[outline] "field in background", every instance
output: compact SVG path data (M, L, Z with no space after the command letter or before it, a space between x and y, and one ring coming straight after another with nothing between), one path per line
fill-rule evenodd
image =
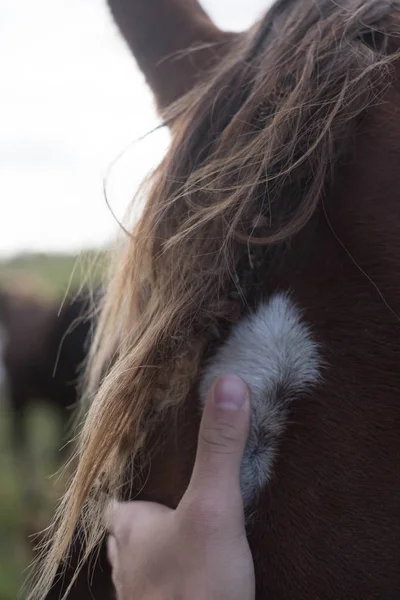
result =
M30 445L32 458L37 467L35 474L40 492L40 498L30 497L24 498L22 492L23 471L13 453L11 442L11 422L5 393L0 391L0 600L16 600L18 592L25 577L24 572L32 559L30 535L44 527L62 490L62 483L55 477L50 477L58 470L57 451L60 442L59 427L55 413L44 404L39 403L33 407L29 415ZM63 255L25 255L17 257L12 260L0 262L0 288L13 289L61 302L68 289L72 293L84 285L95 286L100 280L105 267L105 254L89 252L80 257Z
M106 262L106 252L95 252L88 251L78 256L74 255L52 254L27 254L21 255L7 261L0 261L0 287L10 288L30 292L51 299L62 298L68 290L75 291L86 284L92 286L99 282L104 271Z

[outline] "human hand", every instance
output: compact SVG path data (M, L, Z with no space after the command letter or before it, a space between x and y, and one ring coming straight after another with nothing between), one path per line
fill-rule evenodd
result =
M230 375L217 380L208 394L200 427L196 460L189 485L178 507L174 510L156 503L136 501L127 503L114 503L108 511L107 520L109 529L108 550L118 600L248 600L255 600L255 585L253 561L245 533L244 512L239 481L241 461L249 430L250 410L249 392L245 383L238 377Z

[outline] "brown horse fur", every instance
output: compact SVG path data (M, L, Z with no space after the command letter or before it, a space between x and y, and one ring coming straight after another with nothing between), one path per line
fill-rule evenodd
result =
M194 89L166 113L173 132L173 145L154 178L147 204L106 296L89 373L89 391L94 397L82 434L78 470L56 520L54 542L35 593L39 598L50 583L80 520L90 552L101 536L101 512L109 494L155 500L175 507L187 484L194 457L200 405L197 388L202 365L212 362L237 322L277 293L290 291L318 345L324 366L318 384L290 405L280 437L271 480L252 500L253 520L249 521L248 534L256 568L257 598L397 599L400 588L400 474L399 469L400 429L398 353L400 299L398 222L400 211L396 193L400 177L397 167L400 135L400 65L397 40L399 3L379 0L279 0L257 26L235 39L227 55L205 74ZM171 9L185 11L183 2L171 2ZM132 41L137 27L130 21Z

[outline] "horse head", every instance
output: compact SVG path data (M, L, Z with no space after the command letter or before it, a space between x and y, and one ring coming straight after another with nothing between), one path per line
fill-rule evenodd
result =
M195 0L109 1L112 12L156 96L159 108L172 130L172 146L153 177L147 203L107 291L90 362L88 393L94 398L81 437L82 458L56 524L57 533L44 580L50 581L80 518L91 550L101 537L100 508L110 492L122 498L140 497L176 506L186 487L193 463L201 405L205 390L215 376L233 371L245 378L252 392L252 429L242 471L242 489L247 511L249 539L255 561L258 598L395 598L399 589L400 536L398 459L400 434L398 351L400 296L397 273L400 266L398 185L399 93L398 3L378 0L314 1L278 0L256 26L240 35L218 31Z

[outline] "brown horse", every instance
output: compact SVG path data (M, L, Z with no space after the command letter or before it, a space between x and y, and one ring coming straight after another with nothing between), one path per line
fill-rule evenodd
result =
M400 375L398 371L400 320L399 172L400 104L399 3L382 0L278 0L259 23L243 34L225 34L216 29L195 0L109 0L113 14L156 95L158 105L172 131L172 146L155 175L145 209L107 292L89 371L88 393L94 396L82 434L79 467L56 521L54 543L35 594L41 598L78 525L85 528L89 554L103 535L99 515L110 494L154 500L175 507L185 490L193 463L201 402L206 387L215 376L229 371L242 375L252 389L252 427L242 471L242 486L247 515L248 535L255 562L258 599L395 599L400 594ZM95 599L110 598L110 588L98 584L105 575L98 569L94 576ZM74 590L88 578L83 571Z
M2 334L2 350L1 363L3 369L12 420L12 439L15 455L18 459L20 469L23 473L23 488L29 502L42 500L28 443L27 412L35 401L43 401L55 408L59 416L60 426L59 447L57 451L58 459L55 464L60 464L60 450L69 438L68 432L77 398L77 383L80 369L86 355L90 322L84 316L88 308L88 297L84 294L66 300L60 309L60 302L47 302L31 294L1 290L0 295L0 322ZM66 457L65 450L61 456Z

